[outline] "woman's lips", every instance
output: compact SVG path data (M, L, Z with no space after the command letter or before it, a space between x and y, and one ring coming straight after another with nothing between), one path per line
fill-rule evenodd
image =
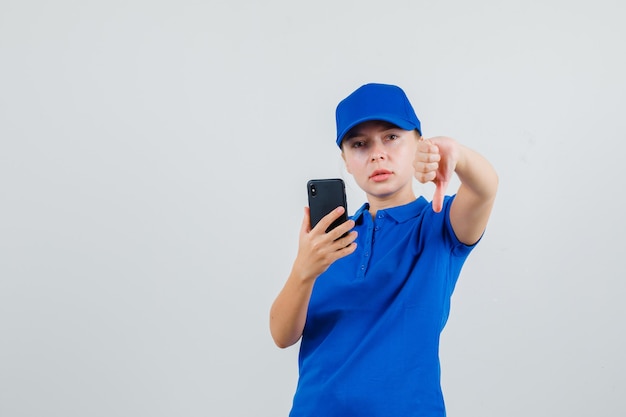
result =
M392 172L387 170L376 170L370 175L369 179L375 182L381 182L387 180L392 174Z

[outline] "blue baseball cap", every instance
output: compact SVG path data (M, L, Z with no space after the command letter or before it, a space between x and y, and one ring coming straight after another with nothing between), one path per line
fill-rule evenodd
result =
M336 116L337 134L336 143L341 149L341 142L350 129L359 124L367 121L378 120L391 123L405 130L411 130L415 129L421 134L421 124L412 106L403 90L395 85L369 83L360 87L339 103L336 109Z

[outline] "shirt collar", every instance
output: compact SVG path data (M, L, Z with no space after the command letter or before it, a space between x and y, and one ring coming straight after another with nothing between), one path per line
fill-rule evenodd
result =
M379 213L384 213L399 223L405 222L413 218L420 216L425 207L430 205L424 197L420 196L414 201L404 205L381 210L379 210ZM365 212L369 212L369 203L364 203L354 214L352 218L356 223L360 223Z

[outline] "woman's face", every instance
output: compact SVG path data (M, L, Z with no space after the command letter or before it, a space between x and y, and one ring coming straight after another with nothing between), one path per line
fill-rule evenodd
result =
M372 200L385 201L384 206L392 206L406 204L415 199L413 188L414 168L413 164L416 152L419 136L415 130L407 131L387 122L377 121L368 121L356 126L347 133L342 143L342 155L349 173L353 175L357 183L366 193L371 204Z

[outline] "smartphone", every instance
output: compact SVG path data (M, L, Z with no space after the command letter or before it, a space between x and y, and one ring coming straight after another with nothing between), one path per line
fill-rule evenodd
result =
M308 201L310 209L310 216L311 228L314 228L317 223L325 216L338 207L343 206L345 210L341 217L337 219L327 228L326 233L348 220L347 209L347 204L344 180L337 178L332 179L317 179L309 180L307 184L308 196Z

